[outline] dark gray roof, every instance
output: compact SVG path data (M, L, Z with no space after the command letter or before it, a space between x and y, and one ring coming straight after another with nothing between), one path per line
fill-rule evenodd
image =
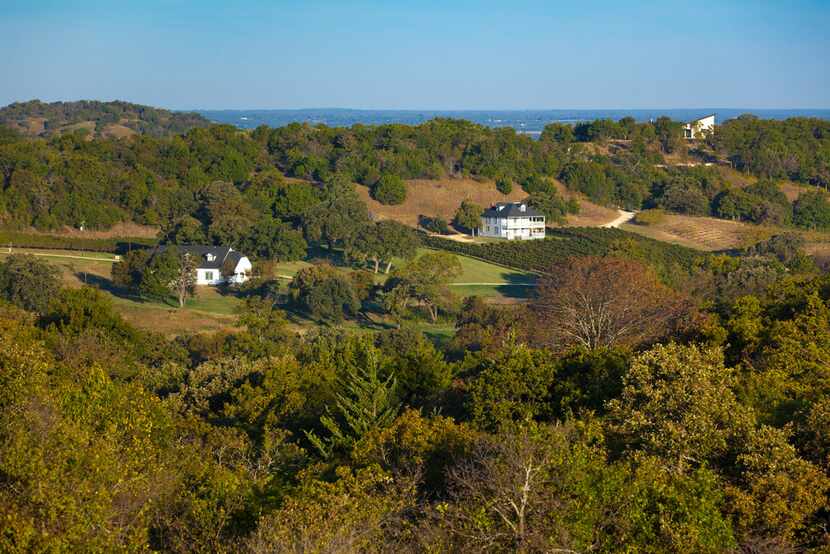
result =
M196 260L198 268L205 269L221 269L226 259L229 259L235 267L243 256L240 252L235 251L228 247L205 246L193 245L169 245L176 247L180 254L189 254ZM168 246L160 246L158 249L159 253L165 250ZM208 259L211 254L213 259Z
M531 206L521 202L516 202L514 203L498 203L483 212L482 217L506 218L515 217L536 217L543 216L543 214ZM521 206L525 205L525 211L521 211Z

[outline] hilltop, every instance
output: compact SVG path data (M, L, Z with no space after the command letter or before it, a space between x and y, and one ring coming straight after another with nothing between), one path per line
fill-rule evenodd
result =
M44 103L39 100L32 100L27 102L13 103L0 109L0 125L5 125L27 136L38 137L49 137L83 129L87 130L92 137L109 137L120 138L137 134L145 134L159 137L179 134L196 127L206 127L211 123L199 114L178 112L120 101L107 102L86 100L67 102Z

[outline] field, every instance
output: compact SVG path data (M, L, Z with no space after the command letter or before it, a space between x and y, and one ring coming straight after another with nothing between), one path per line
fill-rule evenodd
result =
M765 239L775 233L775 229L760 226L752 224L707 217L697 217L674 214L666 214L662 222L653 225L625 224L620 228L627 231L658 240L704 251L716 251L744 247Z
M87 285L96 287L112 300L118 312L131 324L169 336L175 336L199 332L232 331L236 328L236 313L243 301L239 296L211 287L199 287L196 298L189 299L182 310L173 304L141 299L113 286L111 279L111 268L117 257L107 253L15 248L12 252L38 256L58 268L64 285L73 288ZM535 277L532 273L514 270L464 256L458 256L463 272L452 284L453 292L460 297L473 295L485 297L493 303L513 303L527 298L532 293ZM279 279L285 284L301 269L310 266L306 261L274 264L271 277ZM376 314L362 322L348 321L344 326L369 332L390 327L392 322ZM434 324L419 323L425 332L437 338L445 338L451 334L453 326L445 323ZM288 316L295 331L304 332L317 324L293 313ZM0 252L0 258L9 254L4 247ZM384 282L387 275L378 275L378 282ZM429 251L421 248L419 255Z

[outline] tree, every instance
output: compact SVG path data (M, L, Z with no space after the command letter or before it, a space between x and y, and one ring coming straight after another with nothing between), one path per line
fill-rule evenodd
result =
M655 131L662 150L666 153L673 153L682 145L682 124L671 120L671 118L664 116L657 118L654 124Z
M732 370L724 367L722 351L716 349L669 344L657 346L633 359L628 374L624 377L622 396L609 402L609 415L612 431L623 439L630 447L661 457L677 470L699 465L725 454L735 439L751 422L750 412L739 404L732 390L735 384L735 375Z
M183 245L195 245L204 244L207 239L205 228L202 222L191 216L184 216L175 221L164 232L162 240L163 243Z
M265 216L254 225L248 235L243 241L241 247L245 249L248 253L261 258L279 261L295 261L304 258L307 253L307 244L301 232L284 223L269 216Z
M41 314L45 313L51 300L56 294L60 287L57 269L49 264L38 259L34 256L13 254L7 257L0 263L0 297L21 308Z
M405 259L412 259L415 255L420 241L412 229L402 224L392 220L385 220L375 224L371 223L365 226L357 235L354 240L349 246L373 262L374 272L378 273L381 261L386 261L385 273L388 273L392 265L393 256Z
M322 240L327 242L330 250L333 250L336 245L350 240L369 223L368 210L366 204L353 194L347 194L329 199L309 209L303 217L303 224L307 240L315 242Z
M187 298L195 295L196 277L196 261L187 253L181 256L176 246L170 246L156 252L151 258L146 271L142 275L140 290L143 294L159 299L163 299L170 295L175 297L180 307L183 307Z
M478 205L468 200L464 200L455 213L453 223L458 227L466 229L474 236L481 223L482 208Z
M442 216L438 215L430 217L431 216L419 215L419 225L429 232L444 235L450 234L449 226L446 220Z
M442 353L419 331L413 328L405 326L399 329L393 329L379 335L376 341L377 346L390 358L390 365L395 368L398 396L406 405L419 407L434 404L450 385L453 373L453 367L445 361Z
M356 369L347 368L345 375L339 380L339 392L335 395L334 414L320 416L320 422L330 435L324 439L319 437L313 432L306 431L306 436L324 458L329 458L337 449L348 449L371 431L389 426L397 415L400 407L397 401L396 390L397 385L393 373L384 378L380 375L380 360L376 349L369 349L363 364Z
M336 322L341 322L346 314L352 315L357 313L360 308L360 303L352 281L347 276L329 265L317 265L299 270L289 286L290 293L295 303L316 318Z
M179 307L183 307L187 298L194 296L197 278L196 273L196 262L189 253L185 253L182 257L177 271L170 282L169 287L178 301Z
M537 316L539 335L542 341L563 348L570 345L577 345L590 349L637 344L668 333L686 311L685 303L678 295L660 283L651 269L635 261L617 258L582 257L568 259L550 268L540 280L537 298L531 307Z
M602 204L611 204L615 198L614 183L607 176L601 164L593 161L578 161L570 164L563 169L561 177L569 189L581 192L588 196L592 201ZM556 193L552 186L549 190L541 192Z
M513 186L512 180L506 177L499 177L496 181L496 189L504 195L508 195L512 192Z
M392 174L384 174L380 179L372 188L372 197L380 203L388 205L397 205L403 203L406 198L406 186L403 180L399 176Z
M147 267L148 262L150 258L150 252L145 249L136 249L122 255L120 260L113 264L111 271L112 280L115 285L134 291L138 291L141 285L143 274Z
M545 215L547 223L557 223L564 224L566 215L579 212L579 203L574 199L567 200L555 192L550 194L536 193L529 196L526 201L528 205L536 209L540 212Z
M554 380L555 366L549 352L544 350L533 350L523 345L507 344L494 357L483 360L481 365L473 370L477 375L469 384L468 410L475 424L483 429L493 431L507 425L530 422L535 418L547 415L549 403L549 389Z
M793 206L793 221L795 225L810 229L825 229L830 228L830 202L828 202L826 193L819 191L811 191L800 194Z
M387 296L387 308L394 313L400 313L410 301L414 301L426 307L430 317L433 322L437 320L439 310L448 310L454 301L454 297L447 286L451 280L461 274L462 268L456 256L446 252L435 252L422 255L394 273L387 283L385 289Z

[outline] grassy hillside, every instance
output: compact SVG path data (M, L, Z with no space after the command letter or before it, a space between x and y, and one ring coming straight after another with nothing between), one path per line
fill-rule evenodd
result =
M367 187L357 187L358 194L367 205L370 212L380 219L392 219L411 226L418 226L418 215L441 216L449 221L463 200L469 200L481 206L488 206L496 202L518 201L526 197L526 193L517 186L507 196L497 190L493 181L477 181L470 179L445 179L433 180L420 179L407 181L407 198L401 205L384 205L371 198Z
M496 190L494 182L487 180L457 179L419 179L407 181L407 198L401 205L384 205L370 197L369 188L357 186L357 191L361 198L367 205L371 213L380 219L391 219L414 227L418 226L418 216L442 216L449 222L462 201L469 200L483 207L489 206L497 202L521 201L529 196L517 184L507 196ZM591 226L604 224L618 216L615 210L594 204L580 194L567 190L562 183L553 180L559 193L566 197L576 197L580 205L580 214L567 216L567 224L571 226Z
M136 134L146 134L159 137L182 133L196 127L205 127L209 125L209 121L197 113L181 113L120 101L106 102L85 100L73 102L63 102L45 103L38 100L33 100L28 102L14 103L0 109L0 124L8 126L27 136L48 137L78 130L85 130L93 137L107 137L120 138Z

